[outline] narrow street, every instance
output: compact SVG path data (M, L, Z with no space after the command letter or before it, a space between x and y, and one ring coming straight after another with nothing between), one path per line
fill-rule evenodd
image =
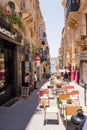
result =
M61 129L59 130L65 130L65 126L64 126L59 113L59 125L56 119L56 115L51 114L50 117L51 120L48 120L47 124L45 126L44 123L44 112L42 107L41 109L38 105L38 95L37 93L39 89L43 86L45 86L50 83L47 80L41 83L38 83L38 89L34 90L31 94L27 99L21 99L14 104L10 107L0 107L0 130L50 130L48 129L52 130L56 129L55 130ZM50 99L51 105L52 106L53 104L53 106L57 105L56 100L56 96L54 99ZM74 84L75 87L79 87L78 88L81 93L79 94L83 94L83 92L84 92L82 87L76 84ZM80 97L83 104L83 95L80 95ZM73 130L73 126L72 129L70 125L69 130L71 130ZM52 116L52 120L51 118Z
M71 120L72 115L77 116L81 119L82 115L84 122L87 116L87 0L56 0L58 1L52 0L0 0L0 130L77 130L78 128L75 129L73 125L77 123ZM46 112L50 107L46 107L47 104L40 106L39 101L44 101L44 98L48 100L48 106L52 106L52 112L56 109L57 118L55 114L50 113L46 125ZM44 89L47 93L41 95L41 98L38 93L40 89ZM79 126L83 127L83 123L80 121ZM73 90L68 91L70 86ZM61 94L63 98L59 98ZM53 98L49 96L51 94ZM68 96L65 98L66 94ZM54 105L55 109L53 109Z

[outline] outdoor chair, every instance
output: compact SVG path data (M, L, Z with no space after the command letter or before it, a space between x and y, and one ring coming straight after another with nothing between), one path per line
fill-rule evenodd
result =
M43 98L45 100L47 105L49 106L50 104L49 95L49 91L44 89L38 91L39 97L39 106L41 106Z
M87 106L82 105L82 109L85 116L87 117Z
M74 90L69 93L70 97L72 100L73 101L77 104L81 105L80 104L79 94L79 90Z
M76 114L78 109L81 109L81 106L76 106L78 105L74 106L76 105L71 105L69 106L67 105L64 110L64 113L63 118L64 116L63 121L65 121L65 125L66 129L67 130L68 122L71 122L71 119L72 115Z
M60 109L61 107L62 100L68 100L66 99L70 98L69 94L59 94L57 98L58 106Z
M57 107L50 107L52 106L48 107L47 108L46 103L44 99L42 101L42 104L44 108L44 124L47 124L47 119L48 121L47 116L49 114L54 114L54 112L57 116L58 123L59 125L59 114L58 116L59 112Z
M73 91L74 90L74 86L69 85L71 86L66 86L65 89L66 93L69 93Z

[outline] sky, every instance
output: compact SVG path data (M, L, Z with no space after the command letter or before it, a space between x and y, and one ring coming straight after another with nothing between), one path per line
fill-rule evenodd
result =
M62 0L39 0L40 4L40 8L45 22L46 28L46 30L47 38L50 50L50 54L51 58L54 58L58 56L58 48L60 47L62 32L62 30L64 26L64 12L63 8L61 4Z

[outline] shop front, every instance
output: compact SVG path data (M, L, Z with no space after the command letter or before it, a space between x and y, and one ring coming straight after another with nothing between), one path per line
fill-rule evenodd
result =
M0 105L4 104L5 103L9 100L17 95L18 84L17 80L18 76L17 65L17 49L21 41L21 35L13 29L13 30L11 33L10 27L7 23L3 22L0 18Z

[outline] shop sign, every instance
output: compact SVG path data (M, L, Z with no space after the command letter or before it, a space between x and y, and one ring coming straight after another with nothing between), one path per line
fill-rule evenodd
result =
M15 34L13 34L9 31L4 28L0 27L0 32L5 35L11 37L9 38L15 39L17 35Z
M39 55L35 57L36 62L37 61L40 60L40 56Z

